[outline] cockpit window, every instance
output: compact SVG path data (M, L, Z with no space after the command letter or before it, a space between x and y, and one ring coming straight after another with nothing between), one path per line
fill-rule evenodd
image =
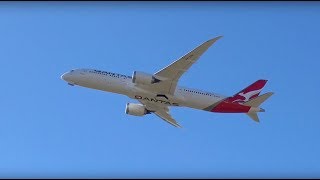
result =
M75 71L73 70L69 71L71 72Z

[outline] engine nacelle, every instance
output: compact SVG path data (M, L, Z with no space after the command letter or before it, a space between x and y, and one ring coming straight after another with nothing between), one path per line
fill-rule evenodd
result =
M150 113L142 104L128 103L126 105L125 113L128 114L136 116L142 116L146 114L149 114Z
M132 77L132 81L133 83L142 84L146 84L144 85L150 84L157 83L161 81L153 76L153 75L142 72L136 71L134 71Z

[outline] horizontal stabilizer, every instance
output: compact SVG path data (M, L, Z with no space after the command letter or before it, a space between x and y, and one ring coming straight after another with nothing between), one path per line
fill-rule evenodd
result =
M271 92L267 92L269 93L266 93L262 95L252 99L244 103L243 105L250 106L256 108L258 107L266 100L275 93ZM252 119L257 122L259 122L259 118L256 112L251 112L246 114ZM260 108L262 110L259 112L264 112L264 109Z
M275 93L271 92L267 92L269 93L266 93L253 99L248 101L243 104L244 105L254 107L259 107L260 105L261 104L271 96Z
M259 122L259 118L257 114L258 113L253 112L255 113L247 113L248 116L252 119L257 122Z

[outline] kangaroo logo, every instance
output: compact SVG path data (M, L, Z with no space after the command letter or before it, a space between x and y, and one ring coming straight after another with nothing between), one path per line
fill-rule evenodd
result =
M240 103L246 102L252 97L260 93L261 89L259 89L254 91L250 91L246 93L244 93L242 92L237 94L238 97L238 95L242 97L244 98L238 98L231 103L239 102L238 103L242 102Z

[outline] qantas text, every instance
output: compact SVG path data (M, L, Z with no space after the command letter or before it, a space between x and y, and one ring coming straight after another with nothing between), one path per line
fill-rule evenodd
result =
M177 103L172 102L174 103L172 103L168 101L160 100L152 98L144 97L137 95L135 95L135 97L136 99L145 100L147 101L159 103L173 106L179 106L179 104Z

